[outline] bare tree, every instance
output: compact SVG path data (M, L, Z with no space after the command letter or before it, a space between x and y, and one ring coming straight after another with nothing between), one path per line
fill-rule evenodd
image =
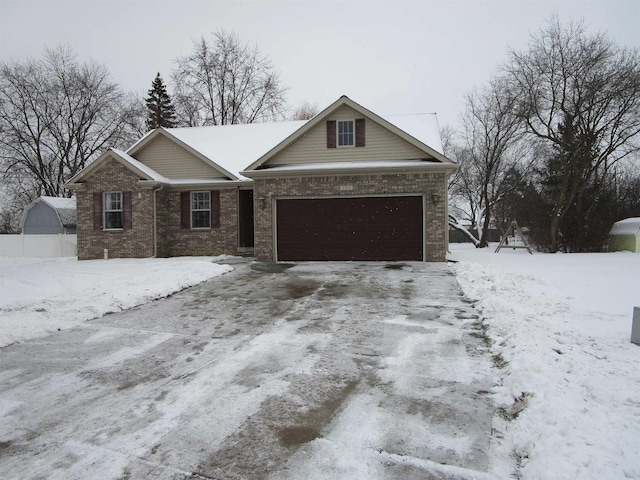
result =
M550 251L557 251L562 234L561 228L565 215L578 202L587 188L596 196L603 179L617 162L640 149L640 56L637 49L621 48L604 34L588 35L583 22L572 22L563 27L557 18L552 18L540 32L532 37L528 50L521 52L512 50L504 70L509 79L512 95L517 101L513 109L533 136L542 140L556 152L552 166L554 176L553 205L550 215Z
M269 60L261 55L258 49L241 42L235 34L220 31L214 34L211 42L205 41L204 37L194 44L192 54L176 59L177 68L173 71L173 81L176 87L173 95L178 119L181 124L189 126L253 123L282 117L285 105L284 96L286 89L282 87L278 76Z
M316 104L312 104L306 101L298 106L294 111L292 115L292 120L308 120L315 116L318 112L318 108Z
M148 110L145 104L145 100L141 95L134 92L127 92L123 97L122 119L125 125L122 139L119 143L124 146L128 146L132 145L139 139L148 132L147 124L146 120L148 115Z
M489 229L492 221L495 207L517 188L522 177L521 173L529 168L531 161L527 146L522 141L524 131L518 119L514 114L514 106L516 99L509 94L504 81L500 78L494 78L486 87L473 91L466 96L466 105L463 117L464 140L462 146L454 150L454 156L460 164L458 176L452 181L451 188L454 197L460 199L467 208L472 226L477 228L479 240L476 247L487 247Z
M59 47L52 50L47 49L43 59L0 64L0 159L5 186L12 186L14 196L24 197L27 201L41 195L61 196L65 194L63 187L64 182L84 167L108 146L116 146L126 139L126 120L131 113L123 101L123 96L117 84L112 82L105 67L94 63L79 63L68 48Z

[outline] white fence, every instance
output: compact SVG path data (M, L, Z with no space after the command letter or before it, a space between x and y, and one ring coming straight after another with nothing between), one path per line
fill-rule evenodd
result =
M20 235L0 235L0 256L9 257L72 257L77 255L77 235L73 234L31 235L18 234Z

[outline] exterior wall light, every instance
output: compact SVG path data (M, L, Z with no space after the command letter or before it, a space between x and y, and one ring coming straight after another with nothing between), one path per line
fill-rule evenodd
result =
M432 193L431 198L432 202L435 208L440 202L441 198L439 194L437 193Z
M264 210L266 207L266 198L264 197L259 197L258 200L258 205L261 210Z

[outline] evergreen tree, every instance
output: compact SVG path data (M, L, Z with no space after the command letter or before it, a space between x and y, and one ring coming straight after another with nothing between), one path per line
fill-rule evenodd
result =
M176 126L175 115L175 109L167 92L166 87L159 72L152 83L152 89L148 91L148 96L145 101L148 111L147 119L146 123L149 130L161 127L170 128Z

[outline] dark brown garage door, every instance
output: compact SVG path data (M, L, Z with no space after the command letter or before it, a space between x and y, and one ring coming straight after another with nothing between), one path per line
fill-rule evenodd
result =
M279 261L332 260L340 261L349 260L382 260L386 261L401 260L423 260L423 204L421 196L404 196L398 197L337 198L325 199L282 199L277 201L277 256Z

